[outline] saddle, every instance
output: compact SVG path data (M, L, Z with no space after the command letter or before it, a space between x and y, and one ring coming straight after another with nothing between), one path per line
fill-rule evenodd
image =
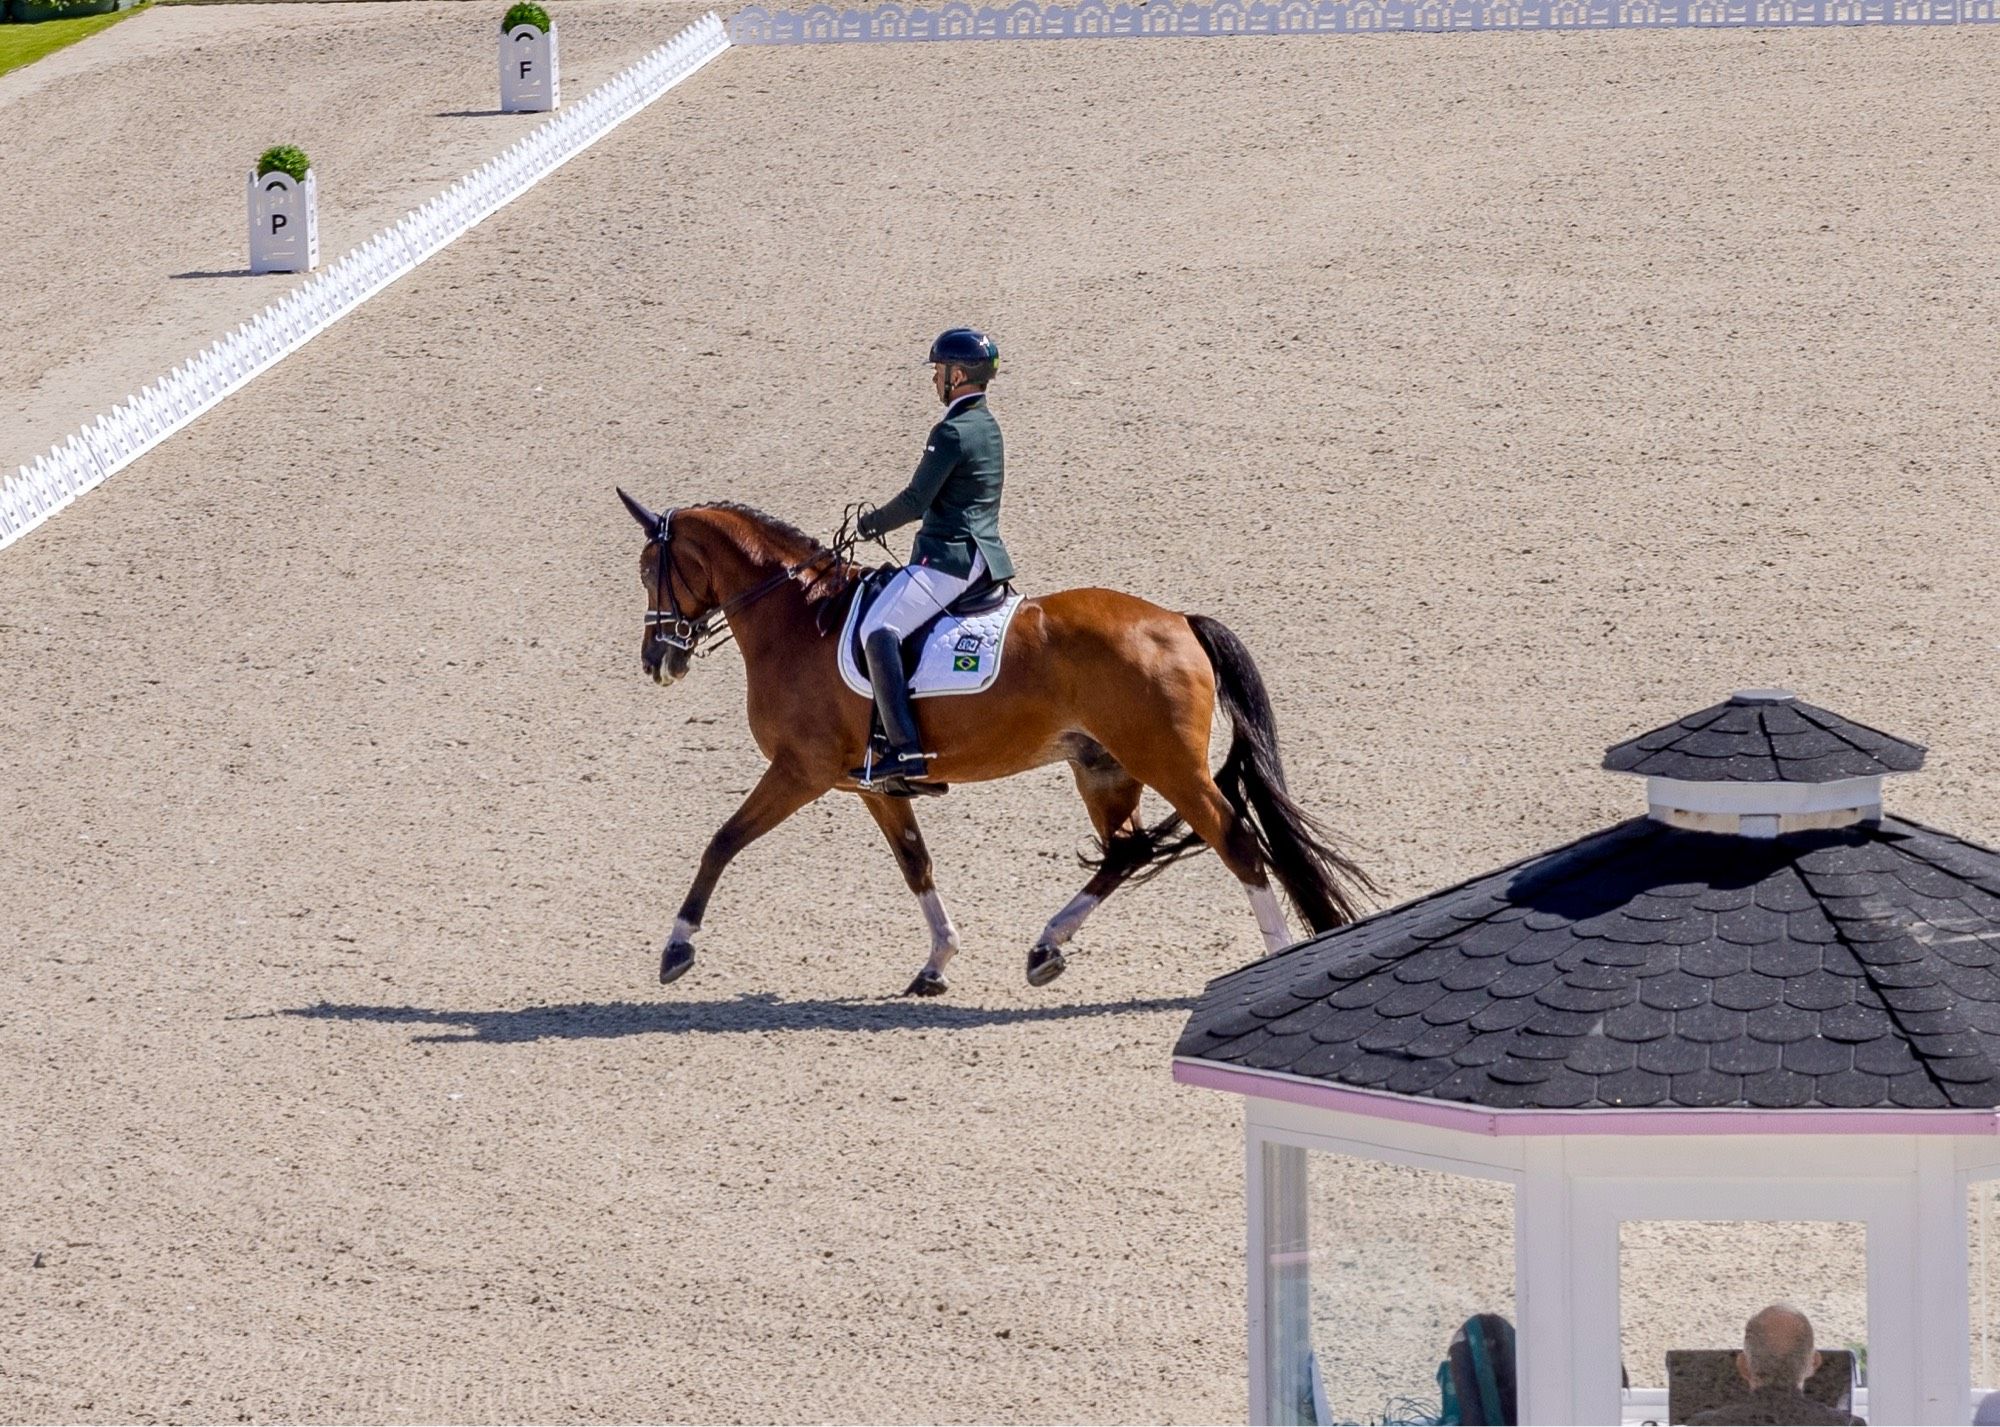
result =
M982 577L947 607L914 629L903 641L902 654L911 698L977 694L991 685L999 673L1006 631L1023 598L1008 582ZM857 588L841 629L838 665L843 679L856 694L873 697L859 631L864 617L896 571L886 567L866 574Z

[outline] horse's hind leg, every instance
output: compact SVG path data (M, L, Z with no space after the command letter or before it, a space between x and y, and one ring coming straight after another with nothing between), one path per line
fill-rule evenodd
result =
M1215 850L1245 890L1268 953L1274 953L1291 944L1293 935L1258 848L1255 832L1222 793L1204 763L1197 763L1191 772L1151 784L1185 818L1193 831Z
M1134 747L1122 756L1135 775L1166 799L1200 839L1216 852L1245 889L1268 952L1279 951L1292 942L1292 933L1260 852L1256 834L1217 785L1207 765L1206 724L1197 733L1193 723L1179 735L1166 741L1132 739Z
M946 965L959 950L958 934L934 886L933 865L909 800L865 795L862 799L892 848L909 889L918 897L931 932L931 950L924 967L905 990L905 995L932 996L943 994L948 988L942 974Z
M1054 980L1067 966L1062 949L1108 895L1146 863L1146 833L1137 815L1143 786L1094 740L1079 739L1070 759L1073 776L1097 834L1104 855L1083 890L1070 900L1047 924L1028 954L1027 973L1029 984L1040 987Z

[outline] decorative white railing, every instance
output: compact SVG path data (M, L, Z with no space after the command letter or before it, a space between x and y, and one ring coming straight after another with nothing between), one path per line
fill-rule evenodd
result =
M953 42L990 40L1144 38L1371 33L1411 31L1974 24L2000 22L2000 0L1076 0L1072 3L1004 0L985 5L953 0L927 5L886 2L853 8L818 2L793 11L748 5L729 21L730 39L736 45Z
M730 44L722 21L713 11L438 195L319 272L253 318L45 453L0 485L0 549L5 547L220 401L521 193L721 53Z

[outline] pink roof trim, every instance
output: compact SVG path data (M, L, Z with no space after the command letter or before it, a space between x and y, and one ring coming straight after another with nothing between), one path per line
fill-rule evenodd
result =
M1865 1110L1651 1109L1509 1110L1478 1107L1336 1085L1275 1072L1254 1071L1176 1057L1172 1077L1180 1084L1322 1109L1492 1136L1579 1135L1864 1135L2000 1135L2000 1112L1985 1110Z

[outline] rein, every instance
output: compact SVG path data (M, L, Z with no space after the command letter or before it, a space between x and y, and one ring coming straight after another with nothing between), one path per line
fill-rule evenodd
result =
M673 587L676 576L671 547L673 509L660 518L659 530L652 540L659 545L660 592L664 594L668 608L650 607L645 614L645 629L665 643L693 657L702 657L728 644L735 636L727 624L729 614L744 608L787 583L828 556L840 559L844 546L839 540L776 572L754 586L697 617L689 618L680 611ZM715 622L724 621L724 626L718 633Z

